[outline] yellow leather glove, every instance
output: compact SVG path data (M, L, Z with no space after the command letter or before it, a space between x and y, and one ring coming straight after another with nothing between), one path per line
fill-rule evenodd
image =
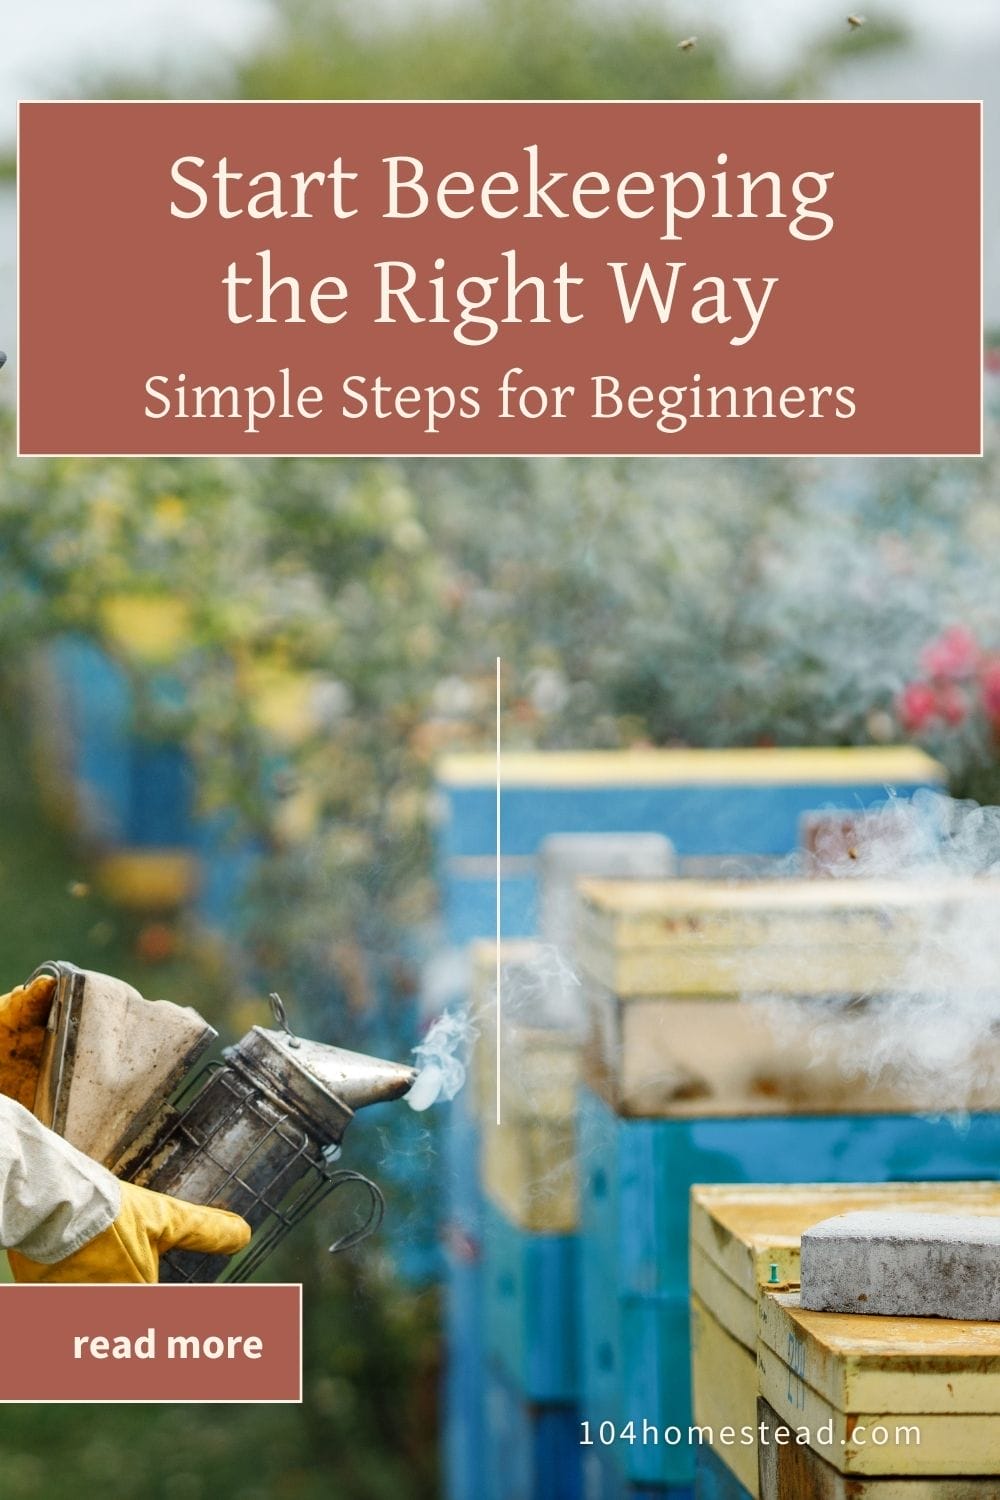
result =
M56 978L43 975L5 995L0 998L0 1091L16 1100L30 1110L33 1106L46 1025L56 987Z
M12 1249L7 1255L15 1282L157 1283L160 1253L175 1249L232 1255L250 1241L251 1229L244 1219L229 1211L196 1205L125 1182L121 1183L120 1213L112 1224L71 1255L53 1264L35 1263Z

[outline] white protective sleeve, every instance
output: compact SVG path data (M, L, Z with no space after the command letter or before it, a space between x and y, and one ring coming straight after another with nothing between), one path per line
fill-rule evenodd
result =
M110 1172L39 1122L26 1108L4 1095L0 1095L0 1244L40 1263L54 1264L82 1247L116 1220L120 1207L120 1184Z

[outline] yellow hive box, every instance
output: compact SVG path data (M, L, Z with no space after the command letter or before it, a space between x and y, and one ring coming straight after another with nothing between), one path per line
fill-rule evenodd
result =
M940 972L930 963L913 967L922 934L1000 923L1000 881L960 879L944 882L850 880L582 882L579 938L573 956L585 977L589 1019L585 1072L588 1083L621 1114L645 1116L798 1112L949 1110L991 1103L965 1093L959 1098L929 1084L917 1093L912 1082L887 1076L874 1087L864 1073L871 1014L880 994L953 982L948 943L942 943ZM831 1010L826 996L872 997ZM823 1022L822 1043L816 1043L815 1023Z
M890 786L944 784L947 776L942 765L914 746L867 746L859 747L736 748L703 750L678 748L562 751L506 751L503 758L503 785L512 787L537 786L609 787L618 785L735 786ZM495 754L471 752L441 757L438 776L442 783L459 787L494 783L496 772Z
M199 872L197 857L184 850L128 849L101 856L97 862L97 879L103 893L120 906L143 911L167 910L181 906L191 898L197 889Z
M781 1420L810 1432L812 1446L841 1473L853 1476L1000 1476L1000 1325L923 1318L880 1318L801 1310L797 1293L777 1293L760 1299L757 1346L759 1391Z
M471 1087L480 1128L480 1173L485 1196L519 1227L536 1232L570 1233L578 1223L578 1189L575 1124L576 1092L580 1076L583 1031L543 1023L536 1004L556 957L551 949L528 941L501 944L501 1021L498 1056L496 1017L496 945L480 942L474 947L472 988L477 1030L473 1054Z
M894 1183L874 1185L701 1186L691 1189L690 1256L692 1298L692 1380L695 1422L712 1428L754 1426L758 1383L756 1348L761 1294L798 1288L800 1235L812 1225L835 1214L867 1209L909 1209L945 1213L1000 1213L1000 1183ZM717 1445L716 1453L752 1495L757 1495L757 1445ZM799 1492L789 1489L782 1500L798 1499Z
M756 1426L757 1374L754 1354L731 1336L722 1323L710 1313L696 1293L691 1291L692 1409L695 1424L711 1430L713 1450L752 1496L758 1495L757 1441L745 1441ZM726 1428L732 1428L737 1440L723 1444L718 1435Z
M760 1476L759 1491L761 1500L997 1500L999 1482L994 1477L926 1478L866 1478L843 1475L811 1448L789 1441L776 1442L776 1430L787 1427L762 1397L757 1399L757 1421L764 1434L760 1450Z

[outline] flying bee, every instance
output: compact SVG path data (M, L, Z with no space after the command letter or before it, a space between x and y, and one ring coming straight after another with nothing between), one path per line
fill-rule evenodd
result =
M685 52L691 51L696 45L698 40L697 36L690 36L680 41L677 45L678 50Z
M847 15L847 23L852 30L856 30L864 25L867 19L863 16L853 14Z

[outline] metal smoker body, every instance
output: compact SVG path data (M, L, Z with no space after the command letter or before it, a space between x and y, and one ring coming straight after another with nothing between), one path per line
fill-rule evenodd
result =
M249 1247L234 1259L175 1250L161 1258L160 1281L243 1281L253 1274L282 1238L331 1192L346 1184L357 1184L367 1196L366 1219L330 1246L334 1252L357 1243L378 1227L385 1206L380 1189L361 1174L336 1167L344 1132L360 1106L402 1097L416 1079L414 1069L295 1036L288 1028L280 1002L273 996L280 1031L257 1026L187 1083L175 1103L169 1102L179 1080L216 1034L195 1011L144 1000L122 982L54 962L35 972L53 974L58 979L34 1113L125 1180L190 1201L230 1209L245 1217L254 1231Z

